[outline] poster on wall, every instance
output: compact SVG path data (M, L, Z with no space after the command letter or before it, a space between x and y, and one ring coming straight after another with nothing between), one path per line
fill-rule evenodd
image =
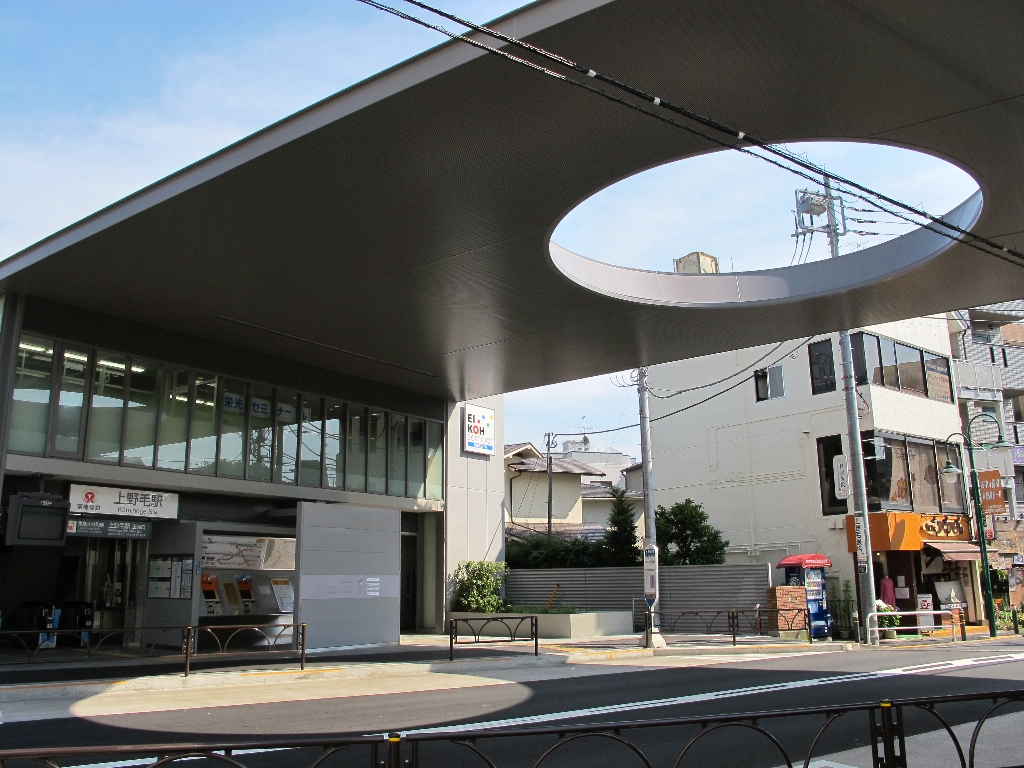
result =
M467 403L464 407L463 440L463 448L465 452L489 455L494 455L494 435L495 431L494 410Z
M237 536L208 535L202 537L202 567L207 568L237 568L262 569L267 540L263 537Z
M271 579L271 586L280 611L283 613L292 613L294 605L294 591L290 579Z
M178 495L173 493L71 484L70 495L71 513L79 515L90 514L158 519L178 519Z

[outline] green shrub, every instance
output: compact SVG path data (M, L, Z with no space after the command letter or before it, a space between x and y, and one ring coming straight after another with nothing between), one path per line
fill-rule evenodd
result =
M602 563L603 542L593 542L580 538L537 533L520 540L508 539L506 545L506 562L510 568L519 569L585 568L601 567Z
M452 577L453 589L453 610L463 612L488 613L501 612L504 608L504 603L500 596L502 584L507 571L507 563L483 561L462 561L458 565Z

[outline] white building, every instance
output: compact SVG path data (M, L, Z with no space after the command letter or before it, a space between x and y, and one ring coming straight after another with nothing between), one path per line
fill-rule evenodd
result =
M837 333L655 366L649 370L649 384L661 398L651 398L655 503L667 506L688 497L700 502L728 542L727 563L775 563L789 554L821 552L831 558L833 587L843 580L857 582L847 525L853 502L835 499L832 460L839 453L849 455ZM935 581L960 579L971 604L969 619L977 619L978 570L974 561L942 556L943 542L954 541L973 558L961 486L941 483L937 470L946 464L946 438L961 429L950 373L951 344L947 316L933 316L866 328L853 336L867 480L876 576L893 578L900 609L917 609L916 596L931 591ZM724 389L724 394L704 404L660 420L663 416ZM718 381L717 385L665 398L678 390ZM949 453L956 464L960 459L955 450Z

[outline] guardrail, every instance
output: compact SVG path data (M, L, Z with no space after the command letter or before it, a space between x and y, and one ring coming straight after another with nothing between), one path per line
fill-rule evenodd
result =
M806 608L782 609L774 609L756 607L752 609L727 609L716 611L686 611L667 615L658 611L645 613L648 628L653 628L654 616L658 617L658 627L662 633L679 633L679 624L695 619L703 625L706 634L723 634L732 636L732 645L736 647L738 635L747 633L757 635L762 635L774 631L790 631L794 632L807 631L807 641L813 643L810 611Z
M873 612L867 615L866 620L867 641L869 645L879 645L880 641L879 634L880 629L885 630L920 632L930 630L934 631L937 627L928 628L917 625L910 627L879 627L879 617L902 616L920 616L924 615L941 616L949 616L951 621L950 632L951 642L956 642L956 626L959 622L962 642L967 640L966 625L963 619L963 613L959 610L940 610L936 611L919 610L915 611L901 611Z
M449 618L450 661L454 661L454 650L456 645L502 643L532 640L534 644L534 656L539 655L538 617L534 615L522 616L491 616L483 615L479 617ZM483 634L491 625L501 625L508 634L508 640L504 636L504 632L499 636ZM460 623L465 624L474 640L459 640L460 635L458 628ZM521 637L517 635L525 622L529 622L530 633L529 637ZM490 639L481 639L483 636Z
M63 637L72 639L72 647L86 650L86 660L93 660L102 656L124 658L126 640L134 644L127 647L138 649L142 657L153 657L159 649L178 648L184 659L186 677L190 674L191 661L195 656L227 654L240 649L229 647L236 638L252 638L253 633L266 644L266 649L257 645L260 653L299 653L300 669L305 669L306 655L306 624L251 624L204 626L167 626L111 629L64 629L8 630L0 631L0 641L7 637L9 646L12 640L25 651L29 663L40 661L39 652L53 650L51 642ZM213 639L217 651L201 652L199 641L200 637ZM296 647L278 649L278 642L287 635L289 643L294 642ZM120 637L122 645L118 647L107 641ZM62 656L52 660L63 662L76 660ZM16 663L0 661L0 665Z
M909 712L923 712L935 726L933 733L948 737L960 768L975 768L982 729L993 715L1012 703L1024 703L1024 689L973 694L914 698L817 707L684 717L522 728L466 729L464 725L442 730L332 738L259 739L217 743L173 742L154 744L0 750L0 766L15 760L33 761L51 766L87 758L151 760L147 768L156 768L203 757L238 768L247 768L244 760L251 757L256 765L266 765L265 750L296 750L287 764L318 768L348 749L351 762L365 764L366 756L353 753L365 748L373 768L446 768L462 756L475 757L481 767L496 768L499 757L504 764L546 765L556 753L564 764L593 764L592 755L580 755L580 743L596 740L611 747L619 744L621 758L608 751L608 764L653 767L655 753L663 754L668 746L673 768L701 765L694 748L702 742L716 742L728 751L732 764L744 765L754 761L809 766L816 755L824 752L822 741L827 732L841 740L839 751L868 743L871 750L871 768L900 768L908 765L906 717ZM760 737L745 758L737 739L721 744L722 737L739 729ZM969 742L960 739L950 723L975 722ZM866 733L854 727L855 719L846 719L842 728L832 728L842 717L866 714ZM494 740L490 757L486 748L488 740ZM768 729L778 723L778 737ZM309 750L307 762L298 750ZM532 750L535 757L520 754ZM973 707L972 717L963 717ZM766 749L774 756L766 759Z

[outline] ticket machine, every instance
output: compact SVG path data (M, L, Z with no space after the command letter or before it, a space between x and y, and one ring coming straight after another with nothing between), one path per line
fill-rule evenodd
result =
M201 578L201 588L206 609L206 616L219 616L223 614L223 610L218 591L218 581L216 576L208 574L203 574Z
M235 576L235 580L243 607L243 615L254 615L258 613L258 607L257 602L253 588L253 580L251 576L243 575L240 574Z
M810 615L812 638L826 638L831 636L831 619L827 604L825 577L825 570L831 567L831 562L826 556L819 554L801 554L786 557L779 562L777 568L785 568L785 582L787 586L803 586L806 590L807 607Z

